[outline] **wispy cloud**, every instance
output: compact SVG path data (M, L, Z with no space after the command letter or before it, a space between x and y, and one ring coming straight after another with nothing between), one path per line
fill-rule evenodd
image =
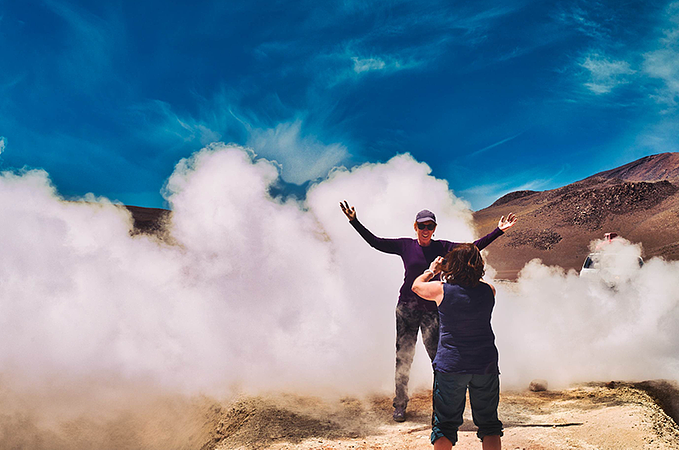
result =
M415 69L425 64L424 60L415 58L413 54L381 54L383 55L366 57L358 56L347 56L353 63L353 73L358 76L371 72L375 72L383 74L388 74L405 70Z
M520 133L514 135L494 143L476 151L473 152L468 156L472 157L476 156L488 150L496 147L506 143L513 140L518 137L522 135L524 132L520 132Z
M398 72L420 68L426 64L426 59L415 59L411 54L383 54L376 56L356 56L355 51L348 51L339 54L331 55L326 55L326 58L334 59L337 63L335 72L326 72L329 76L323 80L328 87L333 87L348 81L353 82L357 82L367 75L389 76Z
M568 6L559 10L555 16L556 20L564 25L568 28L595 40L600 40L610 38L611 27L615 22L613 17L615 12L606 8L601 4L594 2L578 2L568 3Z
M368 58L360 59L356 57L351 58L354 62L354 72L359 73L371 71L378 71L383 70L388 66L383 59L377 58ZM399 63L397 62L393 65L394 69L399 67Z
M277 121L267 117L261 117L253 111L238 112L237 100L228 101L224 94L216 96L201 112L197 117L175 111L169 103L156 100L137 105L131 111L140 138L147 139L150 148L162 147L164 153L175 153L180 154L196 150L211 143L221 141L247 145L258 155L279 163L283 180L290 183L299 184L325 176L332 168L342 164L349 156L348 148L341 142L324 143L322 127L304 121L305 114L298 112L295 119ZM155 157L153 152L149 157Z
M180 115L174 111L169 103L157 100L153 100L131 106L130 111L140 137L156 144L174 146L189 143L202 146L218 141L223 137L220 133L210 128L209 124L187 115Z
M504 179L491 183L481 184L465 189L456 192L457 195L470 202L475 210L479 210L488 206L506 194L517 191L530 190L539 191L553 188L553 181L563 172L563 168L555 174L551 175L546 178L535 178L534 172L519 173L515 173Z
M63 74L64 78L72 82L87 85L98 82L112 70L112 57L117 51L121 51L124 38L124 30L113 21L104 19L72 4L51 0L44 0L43 4L64 21L68 26L68 33L61 53L53 56L58 58L58 68Z
M6 142L7 144L6 138L2 136L0 136L0 153L1 155L4 151L6 147Z
M259 155L278 162L281 166L281 176L287 183L302 184L307 181L326 176L331 169L341 164L348 156L347 148L342 143L323 144L316 136L303 133L301 120L296 120L292 122L282 123L273 128L263 129L254 129L247 143Z
M658 103L663 104L672 109L676 108L678 104L679 90L679 2L674 2L669 5L667 9L667 22L662 32L663 36L659 41L659 48L643 55L644 59L643 70L646 75L661 82L661 86L656 90L652 96Z
M590 91L598 95L610 93L616 87L626 84L630 82L630 76L637 72L630 67L629 62L622 60L612 60L605 56L598 53L593 53L586 56L580 64L581 67L587 70L588 80L584 84Z
M497 21L521 8L521 2L503 5L493 3L475 5L475 7L453 7L445 2L432 2L423 7L407 2L352 2L342 2L333 13L338 15L332 21L319 19L318 14L310 14L300 26L306 33L318 36L332 36L329 41L312 44L295 36L289 40L261 42L255 49L256 55L263 60L276 56L304 60L304 66L313 81L310 85L324 89L338 87L347 82L356 83L366 80L368 76L390 76L413 70L427 70L441 62L446 62L460 53L469 53L474 48L487 41L489 32ZM345 25L345 21L352 21L352 26L349 30ZM320 44L326 50L319 52L319 46L314 44Z
M638 136L635 141L632 150L640 153L633 153L628 159L638 158L649 153L655 153L676 152L679 148L679 121L671 115L665 114L660 122L654 124Z

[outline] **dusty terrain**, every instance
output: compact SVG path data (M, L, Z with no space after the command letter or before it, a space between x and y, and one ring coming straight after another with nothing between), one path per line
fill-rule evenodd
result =
M220 402L206 397L186 398L171 396L139 399L115 406L108 405L76 415L69 413L27 407L10 413L6 395L0 403L0 450L78 450L82 449L149 450L341 450L431 449L430 439L431 391L421 391L412 396L406 423L394 423L391 418L391 401L388 395L330 400L307 396L275 394L241 397ZM679 427L666 411L676 416L679 411L679 391L677 384L655 381L635 384L616 382L575 386L565 390L539 392L509 391L501 393L500 416L505 426L504 449L611 449L679 449ZM468 407L456 449L480 449Z
M244 399L218 412L215 433L202 449L236 450L263 449L279 450L400 449L432 449L429 439L431 406L430 392L419 392L410 402L408 420L403 424L394 423L390 416L390 398L378 397L367 400L345 399L337 405L316 399L291 397ZM561 391L531 392L503 392L501 399L500 414L505 426L504 449L679 449L679 427L659 406L645 390L648 386L618 383L583 385ZM468 407L456 449L478 449L480 446ZM660 383L666 388L664 398L668 399L667 392L668 385Z

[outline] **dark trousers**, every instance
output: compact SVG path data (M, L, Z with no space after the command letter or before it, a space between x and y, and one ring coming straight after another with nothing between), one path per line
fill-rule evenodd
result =
M435 372L434 376L432 429L431 440L432 444L438 439L445 436L454 444L456 443L458 430L463 423L463 417L466 401L466 393L468 388L474 424L478 427L477 437L482 440L486 435L503 435L503 424L498 418L499 390L499 374L485 374L481 375L469 374L452 374Z
M408 386L410 371L415 351L418 333L421 329L423 343L432 362L437 352L439 333L439 320L438 311L427 311L410 309L399 304L396 309L396 357L395 380L395 397L393 403L394 407L406 407L409 399L408 394Z

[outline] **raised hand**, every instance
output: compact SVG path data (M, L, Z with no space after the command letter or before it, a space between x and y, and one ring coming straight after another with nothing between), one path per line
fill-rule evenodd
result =
M509 214L505 219L505 216L502 216L498 223L498 228L503 231L505 231L513 226L517 221L518 220L514 213L509 213Z
M437 274L441 272L444 259L442 256L438 256L430 265L429 270L433 272L431 273Z
M354 207L349 205L347 201L345 199L344 202L340 202L340 206L343 212L347 217L348 218L350 222L351 221L356 219L356 212Z

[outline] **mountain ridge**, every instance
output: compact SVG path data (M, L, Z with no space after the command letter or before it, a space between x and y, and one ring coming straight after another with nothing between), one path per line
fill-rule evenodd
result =
M601 172L571 184L547 191L519 191L507 194L488 207L473 213L475 224L480 234L492 230L500 216L515 212L520 222L487 249L487 262L497 270L500 278L515 279L521 268L530 260L538 258L548 265L557 265L567 269L579 269L589 250L589 241L603 238L604 232L615 232L633 242L642 244L645 258L658 256L671 260L679 260L679 153L664 153L648 156L616 168Z

